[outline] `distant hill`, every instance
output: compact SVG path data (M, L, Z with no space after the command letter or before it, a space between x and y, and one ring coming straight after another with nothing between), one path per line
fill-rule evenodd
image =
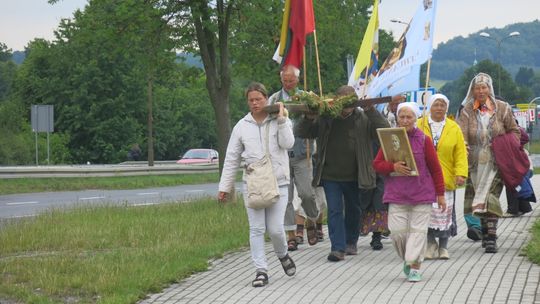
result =
M26 56L25 52L23 51L14 51L12 55L12 60L18 65L22 64Z
M203 65L201 60L199 56L194 56L193 54L187 53L178 53L177 56L177 60L183 62L189 66L192 66L203 69ZM14 51L12 55L12 59L15 63L19 65L23 62L26 57L26 55L24 51Z
M494 62L498 62L498 54L497 41L479 35L480 32L485 32L496 39L500 39L506 37L512 32L517 31L521 35L516 37L505 38L501 44L500 51L501 58L500 62L505 69L509 71L512 75L516 74L520 67L528 67L532 68L536 71L540 71L540 21L536 20L532 22L511 24L501 29L493 28L487 28L478 32L471 34L467 37L460 36L452 39L445 43L439 44L433 53L431 72L431 77L436 79L445 80L454 80L461 76L464 70L472 65L476 60L477 62L488 59Z
M201 58L190 53L177 53L177 61L181 61L188 65L189 66L197 67L202 69L204 67L203 66Z

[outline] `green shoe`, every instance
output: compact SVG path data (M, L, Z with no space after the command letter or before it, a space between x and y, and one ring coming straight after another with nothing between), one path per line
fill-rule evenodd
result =
M407 265L406 262L404 262L403 271L406 276L409 276L410 270L411 269L410 265Z
M418 282L422 280L422 277L418 270L411 270L409 274L408 275L408 281L411 282Z

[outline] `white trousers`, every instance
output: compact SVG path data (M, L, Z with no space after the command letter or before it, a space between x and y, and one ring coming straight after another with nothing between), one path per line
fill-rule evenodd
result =
M249 222L250 236L250 247L252 259L257 271L267 272L268 267L264 249L265 243L264 236L266 231L269 235L277 258L283 258L287 253L287 245L284 227L284 218L288 200L288 185L284 185L279 187L280 196L279 201L269 208L261 209L256 209L246 208ZM244 191L244 197L248 196Z
M403 204L389 204L388 223L388 227L391 232L390 236L393 244L398 254L408 265L415 264L420 264L424 259L424 253L427 242L427 233L428 227L431 217L432 204L426 204L409 205Z

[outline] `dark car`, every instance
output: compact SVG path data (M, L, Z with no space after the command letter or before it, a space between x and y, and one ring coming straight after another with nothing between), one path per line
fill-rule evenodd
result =
M182 156L180 160L177 161L178 164L209 164L218 163L219 159L219 155L217 151L213 149L190 149Z

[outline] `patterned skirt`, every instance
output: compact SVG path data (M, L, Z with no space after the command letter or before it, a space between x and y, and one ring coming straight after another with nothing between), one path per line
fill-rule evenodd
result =
M503 214L499 198L502 192L503 188L503 182L500 174L498 170L490 185L488 193L485 198L483 198L486 205L483 211L473 210L473 202L476 193L472 182L470 177L467 179L464 200L464 214L470 214L472 213L476 216L481 217L494 217L492 216L502 217Z

